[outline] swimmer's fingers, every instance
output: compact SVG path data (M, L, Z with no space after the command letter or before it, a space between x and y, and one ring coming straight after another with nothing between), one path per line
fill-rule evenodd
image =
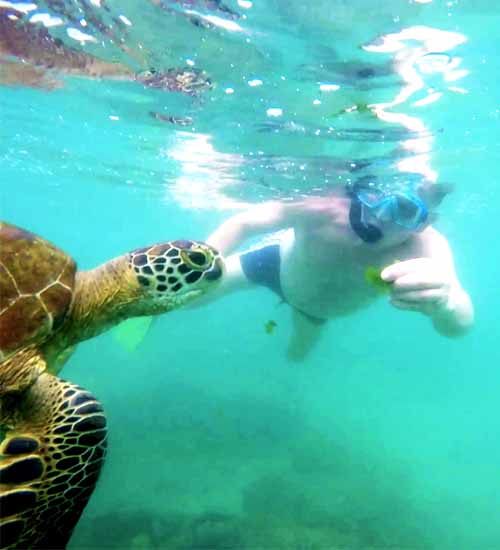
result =
M399 309L406 310L421 311L422 307L420 303L413 302L409 301L394 299L396 298L391 298L390 303L395 307Z
M437 311L441 310L448 300L448 294L445 288L430 289L414 291L396 292L391 294L390 303L395 307L402 310L417 311L429 316L435 315Z
M393 294L400 294L412 291L420 291L434 289L441 289L448 286L446 281L438 273L413 273L399 278L393 281L391 288Z
M422 313L431 316L436 309L438 302L431 301L427 302L407 300L403 299L391 298L390 303L395 307L401 310L413 311Z
M447 298L447 294L443 289L435 288L430 289L400 292L394 291L391 296L391 302L405 302L413 305L424 304L436 304L444 302Z
M394 263L382 270L381 277L385 282L394 282L403 277L414 274L414 275L419 274L421 276L426 273L436 271L436 265L435 261L429 258L416 258L408 260Z
M429 258L418 258L393 264L384 269L381 274L382 279L392 283L391 288L393 294L399 294L412 291L419 291L436 289L446 293L448 292L451 284L450 276L443 267L441 263Z
M400 309L419 311L432 317L449 307L450 298L452 294L452 290L457 283L453 273L445 267L441 261L433 258L419 258L394 264L384 269L381 275L384 280L391 282L391 304Z

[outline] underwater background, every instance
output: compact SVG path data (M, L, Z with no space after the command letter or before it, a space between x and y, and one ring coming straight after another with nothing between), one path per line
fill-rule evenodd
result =
M499 208L495 200L500 158L500 61L498 55L500 4L497 0L403 1L300 0L103 2L0 3L30 26L59 17L62 22L46 28L70 46L107 60L118 60L135 71L193 66L209 74L211 87L191 95L131 82L73 76L50 69L58 84L16 82L0 87L0 217L44 236L71 254L85 270L131 249L172 238L203 239L234 211L271 198L289 200L323 192L363 177L375 177L395 188L415 179L454 183L455 191L444 200L437 226L452 242L459 276L475 303L476 327L466 338L451 341L436 334L425 317L392 309L385 298L355 315L330 322L320 343L303 365L286 362L285 351L291 328L291 311L265 288L251 289L199 308L174 312L154 320L142 336L132 327L127 334L110 332L80 345L61 375L91 390L103 403L109 420L109 453L99 484L71 540L69 550L106 548L389 549L500 549L500 381L498 341L499 281ZM89 13L102 17L102 25L91 24Z

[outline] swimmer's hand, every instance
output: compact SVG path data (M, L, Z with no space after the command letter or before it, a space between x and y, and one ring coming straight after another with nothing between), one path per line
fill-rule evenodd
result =
M399 309L419 311L433 318L446 313L453 307L453 298L456 292L461 290L457 280L452 273L445 269L441 263L435 259L427 258L417 258L398 262L383 269L381 273L381 279L388 283L392 283L390 303Z

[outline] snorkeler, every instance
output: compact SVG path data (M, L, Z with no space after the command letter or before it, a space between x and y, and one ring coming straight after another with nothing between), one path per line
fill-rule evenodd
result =
M370 183L357 183L348 186L332 196L308 198L300 202L267 202L235 215L222 224L206 241L227 256L227 275L215 294L226 293L253 285L266 285L293 308L293 330L287 354L291 360L302 360L315 344L328 320L350 314L370 304L381 295L374 286L367 283L366 274L375 266L382 268L380 282L390 288L390 303L399 309L420 312L428 316L439 333L448 337L464 335L474 323L473 307L469 295L462 287L455 271L453 256L447 239L430 225L436 216L435 210L449 189L443 184L420 183L413 190L387 192ZM248 239L285 229L277 233L274 243L268 239L260 245L242 253L233 252Z

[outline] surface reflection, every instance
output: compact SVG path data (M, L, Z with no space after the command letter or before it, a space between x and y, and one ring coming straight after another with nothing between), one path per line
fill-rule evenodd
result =
M348 185L359 178L375 176L383 187L410 185L413 177L437 183L439 175L431 163L435 140L443 129L430 126L424 114L449 95L468 93L459 81L469 74L456 50L468 40L464 34L421 23L432 20L432 4L392 5L379 9L361 1L355 10L340 2L316 1L307 6L292 2L286 11L280 2L224 2L216 0L152 0L147 3L132 1L115 5L99 0L73 2L46 0L37 4L0 0L0 83L12 88L27 87L55 91L68 85L76 96L82 85L74 76L94 82L95 97L109 95L108 80L135 87L134 105L147 104L140 117L144 136L153 128L159 154L177 163L177 177L169 169L165 174L166 196L173 196L187 206L231 208L270 198L288 199L327 192L334 186ZM123 112L129 109L128 88L114 88L115 102L123 101ZM182 101L172 98L173 92L187 98Z

